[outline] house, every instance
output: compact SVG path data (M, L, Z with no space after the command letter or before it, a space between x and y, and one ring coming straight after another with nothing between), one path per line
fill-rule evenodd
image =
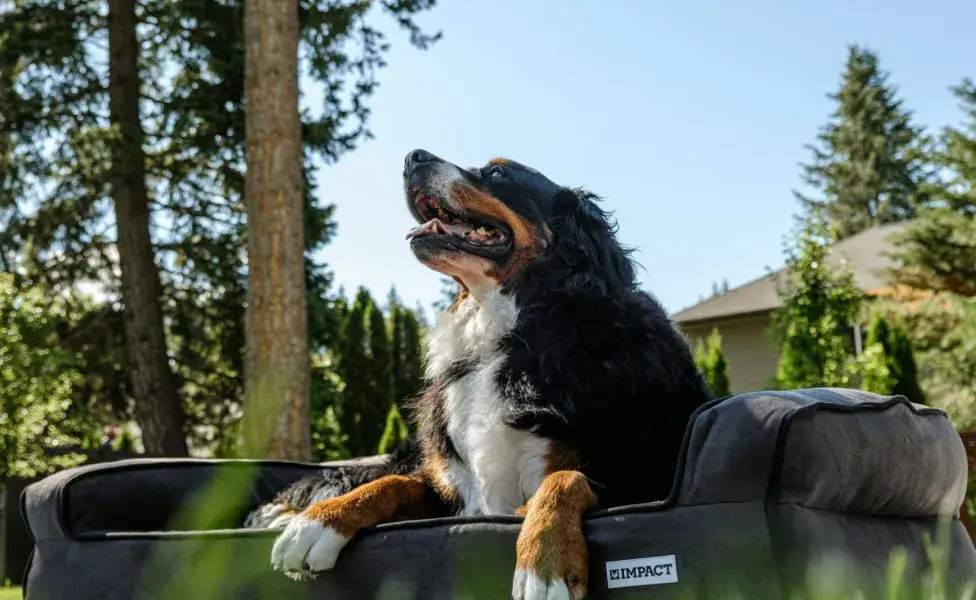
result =
M779 352L768 333L773 310L780 306L776 284L777 278L785 271L781 269L683 310L672 316L692 343L704 340L716 327L722 336L722 348L728 362L731 392L740 393L764 389L769 379L776 374ZM885 286L884 271L894 264L888 253L893 249L892 234L905 228L904 222L873 227L832 245L828 260L829 264L837 265L841 257L847 261L854 275L856 285L868 294ZM854 324L852 331L856 353L861 349L861 326Z

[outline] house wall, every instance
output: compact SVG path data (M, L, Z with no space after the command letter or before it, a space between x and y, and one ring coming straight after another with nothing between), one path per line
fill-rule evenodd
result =
M778 362L778 353L773 343L769 340L766 331L770 324L770 313L687 324L679 326L693 345L708 337L714 328L718 329L722 337L722 348L729 366L730 385L732 393L736 394L766 389L768 379L775 375Z

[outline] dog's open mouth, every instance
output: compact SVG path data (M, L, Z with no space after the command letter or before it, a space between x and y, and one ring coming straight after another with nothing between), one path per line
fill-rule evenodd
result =
M454 246L496 251L507 248L510 236L505 227L497 223L492 223L489 218L470 215L460 216L448 211L432 198L421 192L414 192L413 197L413 205L415 216L421 224L408 232L407 238L413 240L437 238Z

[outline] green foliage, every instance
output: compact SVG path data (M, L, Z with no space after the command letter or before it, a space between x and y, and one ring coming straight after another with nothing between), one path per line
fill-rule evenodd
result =
M393 397L395 402L399 403L419 393L423 385L423 367L422 326L415 311L405 308L395 297L395 293L391 291L391 301L388 306L393 358L393 370L394 384Z
M378 447L378 454L385 454L390 452L403 442L409 438L410 432L396 405L391 405L380 441Z
M967 79L951 90L958 100L965 115L965 124L962 128L946 127L942 137L942 146L935 156L937 162L948 170L948 178L944 185L939 186L935 193L937 198L949 208L958 213L972 215L976 214L976 83Z
M378 446L384 430L389 412L394 403L393 390L393 354L391 348L390 337L386 319L380 308L370 299L366 311L365 317L368 329L368 339L369 389L367 401L360 409L359 420L360 429L366 447L365 452L372 454Z
M731 395L727 361L721 348L721 336L718 329L714 329L704 343L700 342L695 347L695 361L702 373L715 398Z
M783 304L773 314L772 331L781 353L775 385L781 389L796 389L814 387L844 387L850 385L858 370L854 360L849 327L856 319L863 294L854 283L852 273L844 266L837 268L828 265L830 233L824 221L814 214L804 226L793 247L787 248L785 277L778 282L778 292Z
M79 374L73 369L71 353L60 347L56 329L59 308L57 299L48 298L37 290L15 290L13 276L0 272L0 481L12 477L29 477L79 463L84 458L72 453L54 454L68 449L78 443L79 424L69 417L73 389L79 382Z
M863 375L862 386L865 390L884 395L902 395L914 402L924 403L926 397L919 386L917 368L911 342L904 330L896 326L892 326L878 314L871 324L866 339L866 348L872 349L879 354L884 368L867 371Z
M346 315L337 352L337 373L342 384L338 405L339 428L347 437L345 446L353 457L375 454L386 431L397 437L399 424L390 431L392 415L396 415L395 421L399 420L399 411L393 411L398 393L415 394L421 386L420 326L416 316L409 310L403 307L393 292L389 306L389 315L384 315L365 288L361 288Z
M797 194L806 213L824 211L836 228L833 233L841 239L875 225L910 219L928 202L926 183L932 178L924 153L922 130L912 123L912 113L904 108L895 88L888 81L888 74L881 70L876 54L866 48L851 46L841 87L829 97L837 104L831 120L818 135L818 145L807 146L813 155L811 163L804 166L804 181L819 193L819 199Z
M150 197L155 259L160 268L168 343L194 446L231 453L235 423L240 417L247 233L244 206L243 0L221 2L149 0L137 3L142 105L141 125L146 134L146 181ZM89 395L75 394L78 401L113 409L96 415L106 424L131 413L118 309L118 263L108 187L111 145L117 133L109 126L104 50L107 40L107 1L61 2L54 0L18 0L0 9L0 269L22 273L28 286L63 295L79 307L78 288L94 283L107 298L86 307L85 324L70 341ZM302 112L309 332L313 355L335 346L343 318L333 313L330 272L313 258L334 235L333 205L318 200L313 167L317 160L332 163L370 136L368 102L390 46L385 34L375 27L375 18L385 14L408 33L412 45L425 49L440 36L423 34L414 19L434 6L433 0L382 2L300 0L301 54L310 84L323 90L324 103Z
M341 401L338 413L340 429L347 436L346 441L347 447L353 456L363 456L366 445L359 427L359 414L369 397L369 368L367 350L367 335L365 317L367 306L372 301L366 289L361 287L353 304L346 313L338 346L337 373L343 384Z
M966 297L976 297L976 212L967 214L944 206L923 211L918 219L912 222L905 230L894 237L896 248L893 254L899 264L893 271L894 281L915 289L939 292L943 291Z
M900 323L913 348L918 368L919 386L924 389L929 403L944 408L957 428L963 430L976 427L976 299L962 297L946 292L920 291L905 287L899 287L879 292L871 303L865 307L866 317L871 318L878 315L891 322Z

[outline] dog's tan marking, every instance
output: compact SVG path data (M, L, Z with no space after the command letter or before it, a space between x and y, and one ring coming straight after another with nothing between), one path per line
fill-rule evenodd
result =
M588 580L588 553L582 530L582 515L596 505L596 498L585 477L579 471L556 471L547 476L538 490L528 502L524 520L517 544L517 571L522 570L544 582L565 582L573 598L581 598L585 596Z
M453 196L462 206L465 210L477 215L491 217L504 223L512 230L514 247L519 248L527 248L540 242L541 238L531 223L516 213L502 202L490 194L478 189L463 181L458 181L452 187Z
M460 289L454 303L450 306L448 310L453 313L457 311L462 302L470 295L469 289L459 277L453 276L451 277L457 282L460 287Z
M447 459L438 452L428 452L425 456L424 464L422 468L422 472L424 477L430 486L444 502L450 505L456 505L459 501L458 492L449 481Z
M509 159L502 157L497 157L490 160L488 164L491 166L502 165L508 164L510 162Z
M420 477L389 475L365 484L344 495L315 503L302 513L302 517L329 527L342 536L349 538L363 528L403 518L420 518L435 516L430 496L432 491Z

